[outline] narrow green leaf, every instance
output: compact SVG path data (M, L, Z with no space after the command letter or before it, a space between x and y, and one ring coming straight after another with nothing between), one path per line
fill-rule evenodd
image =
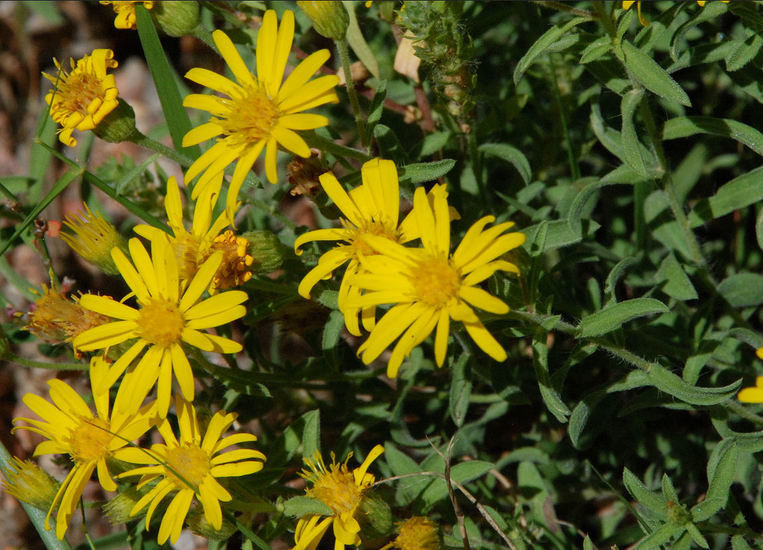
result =
M622 126L621 127L621 143L625 161L635 172L641 176L647 176L647 171L644 159L641 152L642 147L637 135L633 118L636 110L643 97L643 89L632 90L623 96L621 103Z
M691 107L691 102L687 94L675 80L655 61L632 44L626 40L622 42L623 61L636 79L646 88L660 97L675 101L687 107Z
M755 229L757 242L759 247L763 250L763 209L761 209L756 220Z
M682 116L667 120L663 128L662 136L663 140L669 140L688 137L698 134L708 134L731 138L744 144L758 154L763 156L763 133L752 127L736 120L704 116Z
M742 68L755 58L758 54L763 46L763 40L758 34L754 34L745 40L732 52L726 57L726 70L730 72L736 71Z
M394 131L389 127L379 122L373 129L373 135L379 147L380 153L383 158L401 161L407 158L407 155Z
M401 183L414 185L420 183L436 181L448 173L455 165L456 161L452 159L444 159L425 163L414 163L403 166L399 168L399 179Z
M545 404L548 409L557 419L560 423L566 423L571 411L562 400L557 390L551 384L548 368L548 349L546 345L546 335L545 331L538 331L535 336L532 343L533 357L533 363L535 370L540 392Z
M705 549L709 549L709 545L707 541L696 526L692 523L687 523L685 526L686 531L688 532L694 542L700 547Z
M730 181L723 185L714 196L702 200L695 204L689 215L689 220L691 227L697 227L709 221L763 200L763 165Z
M530 251L532 255L538 255L547 251L571 245L582 241L584 235L589 236L599 229L600 224L592 220L586 220L585 234L582 223L572 228L567 220L555 220L550 222L545 221L522 229L521 231L527 236L527 241L523 246ZM539 240L540 235L544 237L543 242Z
M589 536L587 534L584 539L583 546L583 550L595 550L595 548Z
M633 497L642 505L654 513L659 515L664 518L667 513L667 504L666 500L663 496L649 490L638 477L633 474L628 468L624 468L623 475L623 482L626 488Z
M689 384L680 377L654 362L648 371L648 376L652 384L662 391L683 401L694 405L709 406L718 404L734 397L742 382L741 378L728 386L708 388L696 386Z
M717 289L722 296L734 307L752 307L760 305L763 301L763 275L754 273L745 273L732 274L718 285Z
M562 40L562 37L572 28L577 25L590 20L590 19L582 17L577 17L567 22L565 25L552 27L547 31L529 48L525 54L519 61L515 69L513 77L515 86L519 82L526 71L542 54L559 51L572 45L576 40Z
M592 412L596 406L607 394L602 391L597 391L590 394L578 403L573 409L569 419L568 434L573 446L577 449L581 449L581 438Z
M580 61L581 64L586 64L596 60L612 51L612 39L608 36L603 36L593 41L585 48L581 54Z
M632 256L628 256L619 261L612 269L608 275L605 284L604 291L609 299L615 299L615 290L617 284L631 266L636 265L640 262L640 257Z
M708 462L708 478L709 484L705 499L700 503L694 506L691 511L693 522L706 521L724 507L727 501L730 487L734 480L737 465L738 447L734 441L722 444L730 440L726 440L720 444L716 445L713 454Z
M383 112L386 95L386 80L382 80L378 84L368 111L367 124L368 130L372 131L374 125L380 121Z
M285 500L283 513L288 516L299 518L306 515L319 515L330 516L333 512L328 506L321 501L302 495Z
M479 460L472 460L455 464L450 471L451 479L461 484L464 484L481 477L496 466L492 463ZM436 478L434 482L425 489L421 495L421 499L429 505L433 505L446 497L448 493L447 485L444 479L440 478Z
M329 318L324 327L321 345L321 349L325 351L326 350L333 349L338 343L344 324L344 315L338 310L334 310L330 313Z
M753 550L746 541L742 535L734 535L731 539L731 549L734 550Z
M662 262L655 276L655 281L659 283L664 283L661 288L663 292L676 299L681 300L691 300L699 298L696 290L680 264L673 253L669 253Z
M464 423L469 406L472 388L470 377L468 374L468 363L470 355L464 352L453 365L453 372L449 395L449 404L448 408L451 418L456 426L461 427Z
M499 143L489 143L479 146L479 150L487 154L501 159L511 164L516 168L526 185L530 183L532 176L532 171L529 163L525 155L517 149L507 144Z
M661 480L661 485L663 496L669 501L673 502L674 504L678 504L680 499L674 486L672 481L669 476L665 472Z
M349 15L349 24L346 37L349 45L360 60L374 77L380 78L380 72L378 63L374 54L364 38L356 17L355 8L358 3L353 1L344 1L343 3Z
M668 307L660 301L650 298L636 298L638 299L627 300L610 306L602 310L583 318L579 326L581 337L599 336L620 328L622 324L639 317L660 313L665 313L669 311Z
M155 85L175 149L193 158L200 156L200 150L198 146L183 148L182 143L183 136L192 128L189 117L183 105L183 101L173 76L174 72L168 61L149 13L142 5L138 4L135 8L138 35Z
M656 530L638 542L633 548L633 550L653 550L659 548L683 531L683 527L667 523L661 526Z
M305 422L302 436L303 456L307 458L312 458L315 453L320 451L320 409L315 409L302 415L301 419Z

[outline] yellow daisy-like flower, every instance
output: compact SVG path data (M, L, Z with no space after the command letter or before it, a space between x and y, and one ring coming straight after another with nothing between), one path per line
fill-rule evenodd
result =
M177 261L181 283L192 279L202 265L216 250L223 251L223 259L210 284L210 293L220 288L229 288L245 282L251 275L247 269L253 262L253 258L247 254L246 240L241 243L234 237L231 242L228 231L221 235L221 231L230 224L231 220L227 213L222 213L213 221L213 210L217 202L217 193L212 189L208 189L200 195L195 203L191 231L186 230L183 218L183 210L179 188L175 177L169 177L167 184L165 207L169 225L173 233L171 237L158 228L142 224L135 227L135 232L152 241L156 239L168 239ZM222 172L217 179L222 180Z
M50 117L63 127L59 130L59 141L72 148L78 142L71 136L74 129L81 131L92 130L118 105L118 92L113 74L106 74L107 69L115 68L119 64L113 58L113 51L109 49L98 49L76 61L70 60L71 72L67 72L55 58L54 62L58 70L58 75L42 74L54 84L55 88L48 92L45 99L50 108Z
M362 184L347 193L331 172L322 174L319 179L323 188L343 215L341 228L320 229L300 235L295 242L295 253L301 254L300 248L306 243L318 241L341 241L334 248L321 256L317 265L303 277L298 288L299 294L309 300L311 288L320 280L329 277L333 271L342 265L349 262L340 286L338 301L339 309L345 313L345 321L349 332L357 336L361 335L356 312L352 314L346 310L347 298L360 295L360 289L351 284L352 279L360 270L360 255L371 255L376 252L364 241L367 236L375 235L397 243L406 243L418 238L420 234L415 215L413 211L399 224L400 198L398 174L395 165L392 161L377 158L367 162L361 168ZM361 317L366 330L371 330L374 325L375 307L363 309Z
M91 363L90 374L92 393L96 409L95 415L79 394L65 382L55 379L49 381L51 403L39 396L27 393L22 401L43 420L15 418L14 423L22 421L29 425L17 425L14 429L26 429L37 433L48 439L37 445L34 455L55 454L69 454L75 465L60 486L47 514L45 526L49 530L49 519L54 509L58 506L56 532L57 538L62 539L67 529L69 521L77 507L83 491L94 470L102 487L109 491L115 491L117 487L109 472L107 459L114 456L114 452L142 436L156 420L153 404L146 407L136 414L128 414L115 408L109 413L109 400L108 365L103 359L95 357Z
M217 412L211 419L205 433L202 433L193 404L176 395L176 406L180 437L176 437L167 418L157 427L165 443L152 445L150 453L138 448L125 448L116 453L116 458L127 462L143 465L118 475L119 479L129 476L141 475L139 489L154 481L159 481L133 507L130 514L134 515L148 506L145 524L148 531L152 515L159 503L173 491L177 491L163 516L158 535L160 545L169 539L173 544L177 541L194 497L201 501L206 519L218 531L222 525L222 511L220 503L230 501L233 497L216 479L226 477L240 477L260 471L266 458L262 452L249 449L239 449L223 451L233 445L257 440L256 436L246 433L240 433L221 438L238 416L234 413Z
M190 401L194 396L194 380L190 364L181 343L204 350L235 354L243 348L240 344L230 339L207 333L202 330L222 325L244 316L246 309L242 304L248 297L243 291L228 291L200 301L202 294L208 287L222 260L222 252L215 253L204 262L182 293L175 255L165 239L152 240L151 257L138 239L130 239L129 244L132 264L118 248L112 251L113 258L122 276L137 299L138 310L108 297L89 295L83 296L80 302L83 307L119 320L82 332L72 342L79 351L90 351L110 347L132 339L138 338L112 366L109 375L110 384L114 383L141 352L147 348L146 352L123 380L115 402L115 407L127 411L135 411L153 386L157 384L157 410L163 418L169 409L173 372L183 396Z
M149 0L142 1L136 0L116 0L112 1L106 0L101 0L99 4L106 5L111 5L116 15L114 23L116 29L136 29L137 25L137 21L135 11L135 4L140 3L147 9L152 10L154 2Z
M436 189L432 207L428 202L424 190L420 187L414 194L414 207L421 232L422 248L407 248L390 240L371 235L364 239L378 254L360 257L364 271L353 277L352 284L365 290L363 295L349 297L348 308L362 308L374 305L395 304L381 319L358 351L366 365L378 357L395 339L400 338L391 355L387 370L388 376L395 377L404 358L435 329L435 356L438 366L442 365L445 357L451 319L462 322L470 336L480 348L497 361L506 360L506 352L479 320L472 307L478 307L494 314L505 314L510 310L507 304L476 286L497 271L520 272L514 264L498 258L510 250L522 245L525 240L524 234L516 232L504 234L514 222L503 222L483 231L484 227L496 219L492 216L485 216L472 225L455 251L450 255L450 222L445 189Z
M738 393L738 400L742 402L751 403L763 403L763 376L758 376L756 379L756 386L744 388ZM757 357L763 360L763 347L757 349L756 352Z
M643 18L641 11L641 0L622 0L622 9L627 10L631 8L634 3L637 4L637 11L639 20L642 25L645 26L649 25L649 22ZM697 4L701 7L704 7L707 2L704 0L697 0ZM725 3L729 3L729 0L719 0Z
M439 550L440 544L437 526L434 522L427 517L415 516L397 524L398 536L390 543L384 546L381 550L386 550L391 548L395 548L401 550Z
M351 455L341 464L336 463L333 452L331 464L327 467L319 452L313 459L305 459L306 469L299 474L313 486L306 490L307 496L320 501L332 510L333 515L322 519L320 515L310 515L302 517L298 522L295 533L295 546L293 550L314 550L331 524L335 538L334 550L343 550L346 545L356 545L360 543L360 525L354 516L363 499L365 492L375 483L375 476L367 471L372 462L384 452L383 445L376 445L359 467L350 472L346 464Z
M234 160L238 159L227 196L228 208L232 208L245 177L262 151L266 148L265 165L267 178L272 184L277 181L276 153L279 145L297 155L306 158L310 156L310 148L294 130L309 130L328 125L326 116L302 112L327 103L339 101L333 88L340 82L336 75L323 76L310 81L311 76L330 58L330 52L324 49L310 55L298 65L284 81L284 73L294 37L294 16L292 11L286 10L279 28L275 11L267 10L257 37L256 61L257 77L249 71L233 43L225 33L218 30L213 33L215 43L238 83L206 69L193 68L186 74L186 78L229 97L225 98L199 94L189 94L184 101L184 106L207 111L213 116L210 121L191 130L183 138L183 146L195 145L215 137L218 141L193 163L186 174L187 182L204 172L194 188L194 197Z

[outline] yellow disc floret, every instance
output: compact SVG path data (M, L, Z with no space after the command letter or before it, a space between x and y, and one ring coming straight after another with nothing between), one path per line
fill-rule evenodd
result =
M172 473L171 475L177 480L177 484L180 488L187 483L192 484L194 488L197 488L208 474L210 469L210 461L209 454L196 445L185 443L178 447L169 449L166 456L167 464Z
M181 312L176 304L168 300L153 298L141 308L138 326L140 327L141 337L151 344L166 347L181 340L181 335L185 325L185 321Z
M456 297L461 283L461 279L458 273L451 265L447 258L429 257L420 262L412 272L411 280L419 300L436 309L443 307Z

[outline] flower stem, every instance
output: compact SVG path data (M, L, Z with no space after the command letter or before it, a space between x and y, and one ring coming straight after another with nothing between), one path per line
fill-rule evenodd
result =
M166 146L159 142L148 137L141 133L136 131L128 140L140 146L161 154L171 159L185 167L190 166L193 162L193 160L171 148Z
M86 371L90 368L87 364L79 363L70 363L66 362L58 363L52 363L29 360L11 353L7 353L2 359L8 362L31 368L40 368L50 370L65 370L69 371L73 370Z
M347 91L353 112L354 112L357 129L358 134L360 138L362 146L367 149L368 143L367 137L365 131L365 125L363 120L357 95L351 73L348 48L346 39L336 40L337 47L342 64L346 85Z

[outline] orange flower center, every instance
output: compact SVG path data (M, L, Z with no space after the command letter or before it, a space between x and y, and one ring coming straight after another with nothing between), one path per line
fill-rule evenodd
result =
M441 308L456 297L461 284L461 278L457 271L451 265L447 258L441 257L428 257L419 262L412 272L411 279L417 296L419 300L435 308Z
M340 516L346 512L354 512L362 500L364 488L356 485L353 474L349 472L346 465L332 463L328 469L316 474L313 487L307 490L307 495L322 502L332 509L336 516Z
M187 487L189 482L194 488L198 488L209 472L211 467L210 461L208 453L196 445L186 443L181 446L169 449L166 456L166 461L169 468L171 470L170 475L179 487Z
M373 255L377 252L363 240L363 235L372 235L384 237L394 242L398 242L400 236L398 231L387 223L376 221L366 222L361 227L356 229L351 227L349 223L342 220L351 236L347 240L355 249L357 255Z
M227 230L222 234L215 237L210 250L210 254L218 250L223 251L223 259L214 277L214 285L216 289L226 289L240 285L253 277L250 269L254 261L252 256L247 253L249 242L245 238L235 236L231 230Z
M138 329L142 338L152 344L163 347L167 347L179 341L185 326L185 321L182 314L175 303L168 300L152 298L148 303L141 308L138 320Z
M280 112L272 99L268 96L263 87L257 86L245 87L245 94L241 97L230 100L230 114L227 118L215 120L223 129L224 134L231 137L235 141L234 145L254 144L270 136L272 130L277 123L280 116Z
M84 463L94 461L106 457L109 453L109 445L113 437L108 423L102 419L96 418L82 418L77 429L71 432L69 437L70 453L73 459L77 462Z
M102 97L103 93L102 84L101 80L94 74L81 69L78 66L73 73L69 74L62 70L61 78L58 83L58 89L55 94L54 99L57 108L61 111L67 113L71 113L78 112L85 116L89 114L88 108L94 99Z

